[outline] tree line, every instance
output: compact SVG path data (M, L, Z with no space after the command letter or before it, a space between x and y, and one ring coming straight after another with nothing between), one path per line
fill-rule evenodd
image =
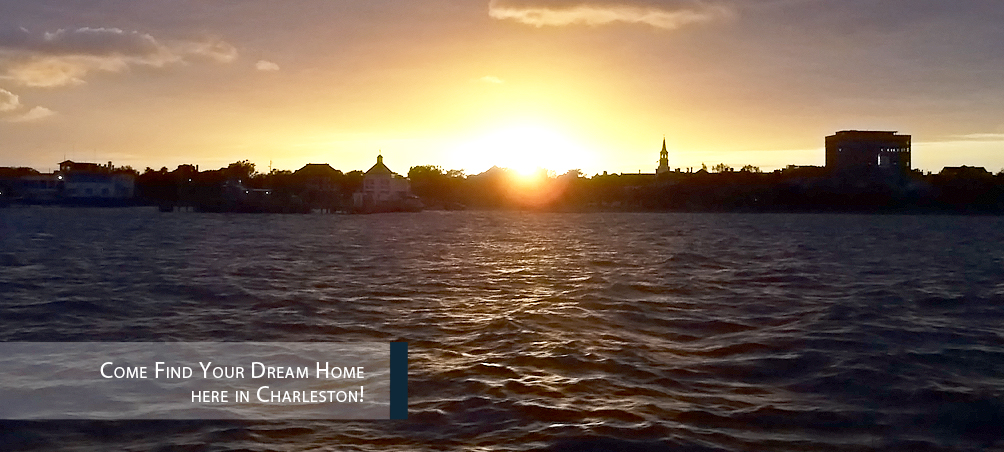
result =
M528 176L497 166L474 176L432 165L413 166L407 174L412 191L430 209L470 208L498 209L676 211L810 211L924 212L1004 213L1004 172L995 175L980 168L962 168L935 174L924 174L919 171L893 172L876 169L865 171L834 173L820 167L796 167L764 173L754 166L747 165L736 171L726 164L716 164L708 172L706 165L696 172L671 172L660 174L598 174L588 178L577 169L558 175L542 170ZM346 210L352 206L352 194L362 189L364 173L360 171L343 172L324 165L310 165L298 171L276 170L258 174L253 163L243 159L218 170L200 171L190 165L182 165L173 171L148 169L137 176L137 192L145 201L153 203L184 203L196 200L207 210L227 209L227 193L236 189L267 191L274 203L294 206L299 210L317 209Z

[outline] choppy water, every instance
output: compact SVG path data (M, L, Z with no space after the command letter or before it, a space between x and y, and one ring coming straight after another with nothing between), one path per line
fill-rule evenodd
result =
M0 448L44 450L538 450L984 450L1004 447L1004 221L996 217L913 216L447 212L361 216L310 215L292 216L160 213L152 209L0 208L0 341L410 341L410 419L406 421L248 422L0 422Z

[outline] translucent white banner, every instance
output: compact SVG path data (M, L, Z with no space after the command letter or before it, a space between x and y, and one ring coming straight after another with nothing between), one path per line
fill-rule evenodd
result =
M46 343L0 342L0 419L34 420L59 419L131 420L136 419L391 419L391 343L236 343ZM405 363L404 388L404 411L406 417L406 367Z

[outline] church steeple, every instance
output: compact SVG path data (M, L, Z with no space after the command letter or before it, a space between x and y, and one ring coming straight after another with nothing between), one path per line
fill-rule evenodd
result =
M668 152L666 146L666 140L664 135L661 152L660 153L659 166L656 171L656 174L661 174L665 172L669 172L670 170L668 163Z
M368 175L374 174L393 175L394 173L384 164L382 154L382 150L378 154L376 164L371 167L365 174Z

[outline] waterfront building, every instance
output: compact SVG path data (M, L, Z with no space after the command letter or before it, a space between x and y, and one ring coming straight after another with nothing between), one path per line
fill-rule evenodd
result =
M422 204L418 203L416 208L417 199L411 194L409 181L404 177L393 172L384 164L382 155L378 155L376 163L364 174L362 189L353 195L353 203L356 210L366 212L405 210L420 210Z
M994 175L985 169L985 167L979 167L962 165L958 167L944 167L938 175L945 178L961 178L974 180L984 178L992 177Z
M132 172L115 169L110 162L106 165L68 161L59 163L59 170L46 174L34 172L21 175L11 182L16 193L26 202L50 203L69 202L117 202L133 198L135 193L135 176Z
M97 199L129 199L134 196L135 186L135 177L132 173L121 171L116 171L111 162L106 165L102 165L94 163L80 163L67 160L60 163L60 169L56 174L59 184L62 198L70 200Z
M51 174L32 174L20 176L12 185L14 186L14 192L18 194L20 198L28 202L38 202L45 203L54 202L58 200L60 196L62 183L55 172Z
M894 131L870 131L848 130L838 132L825 138L825 165L828 171L861 171L875 168L895 170L906 172L911 169L911 135L899 135Z
M294 177L309 190L320 192L336 192L341 188L338 182L342 175L341 171L334 169L328 164L307 164L293 173Z

